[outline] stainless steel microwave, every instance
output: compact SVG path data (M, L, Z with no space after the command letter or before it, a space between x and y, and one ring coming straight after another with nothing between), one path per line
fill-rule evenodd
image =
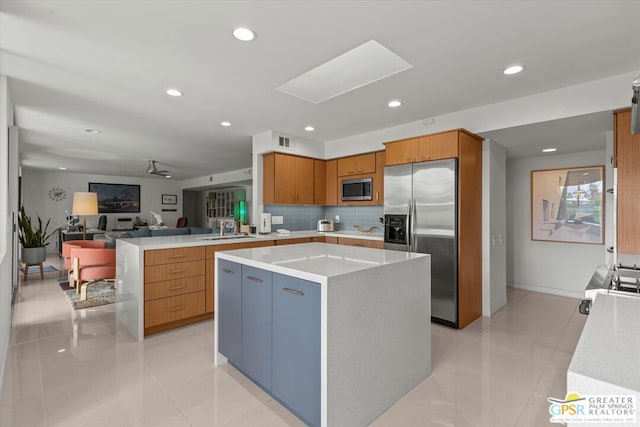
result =
M347 179L342 181L342 201L368 201L372 200L372 178L353 179Z

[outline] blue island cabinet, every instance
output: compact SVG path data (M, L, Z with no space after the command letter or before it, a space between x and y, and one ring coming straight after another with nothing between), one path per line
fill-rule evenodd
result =
M267 391L271 391L272 369L271 364L272 358L272 273L268 271L249 266L242 265L242 323L241 327L242 357L241 370Z
M319 426L321 417L321 334L320 330L321 314L321 286L317 283L304 280L276 273L273 273L273 289L272 300L273 304L272 327L272 394L306 423L313 426Z
M221 303L216 314L219 324L219 336L218 338L219 352L225 355L231 365L241 368L242 358L241 325L242 303L241 265L227 260L220 259L218 262L218 297Z

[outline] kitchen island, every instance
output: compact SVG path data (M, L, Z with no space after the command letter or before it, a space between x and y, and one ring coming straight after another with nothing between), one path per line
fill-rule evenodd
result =
M254 235L230 235L206 234L118 239L116 243L116 316L137 340L143 340L146 335L212 318L214 311L215 268L214 257L216 251L233 249L314 242L382 246L382 236L369 233L337 232L320 233L311 231L294 231L284 236L276 233Z
M214 364L219 365L228 361L309 425L320 426L364 426L371 422L431 373L430 255L318 243L216 252L216 319L214 323Z

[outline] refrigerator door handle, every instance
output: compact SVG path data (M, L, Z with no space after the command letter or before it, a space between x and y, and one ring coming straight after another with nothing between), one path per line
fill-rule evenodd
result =
M407 252L411 252L412 237L412 233L413 231L411 225L411 206L412 200L410 199L409 198L408 203L406 218L405 225L407 229L406 232L406 240Z
M416 213L417 211L415 198L413 201L412 209L411 222L412 220L411 229L411 235L412 247L411 245L412 252L417 252L417 235L415 227L416 223Z

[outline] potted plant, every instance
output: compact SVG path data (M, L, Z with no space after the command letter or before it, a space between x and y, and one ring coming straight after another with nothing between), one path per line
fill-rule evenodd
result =
M26 213L24 207L21 207L18 218L19 232L19 239L22 246L22 261L26 264L32 265L39 264L46 259L46 247L49 243L48 240L56 231L47 234L50 218L43 227L42 219L37 215L37 226Z

